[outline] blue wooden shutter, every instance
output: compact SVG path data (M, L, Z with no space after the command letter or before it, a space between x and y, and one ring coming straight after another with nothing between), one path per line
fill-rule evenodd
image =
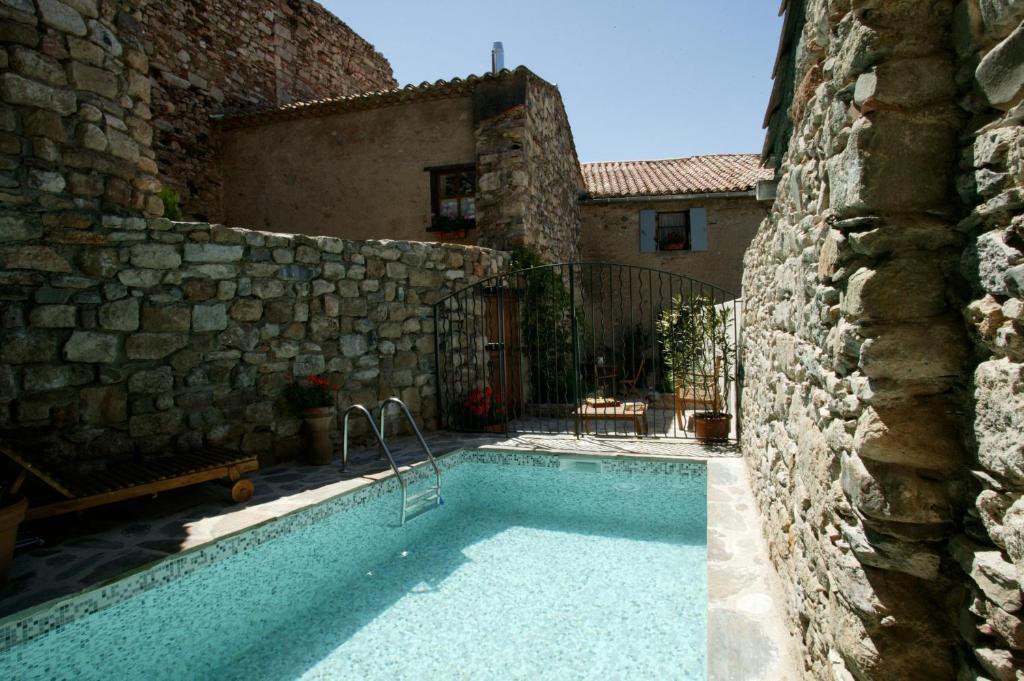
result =
M656 231L656 211L652 210L641 210L639 218L640 231L640 252L653 252L657 251Z
M704 251L708 250L708 235L707 216L705 208L692 208L689 212L691 239L691 250L696 251Z

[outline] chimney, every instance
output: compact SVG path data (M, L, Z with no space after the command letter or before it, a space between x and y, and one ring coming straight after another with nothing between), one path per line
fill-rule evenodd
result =
M492 51L491 55L492 59L492 73L497 73L504 69L504 54L502 42L498 41L493 43Z

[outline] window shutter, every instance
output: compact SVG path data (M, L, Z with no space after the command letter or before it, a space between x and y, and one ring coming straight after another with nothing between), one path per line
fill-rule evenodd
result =
M652 210L641 210L639 218L640 231L640 252L653 252L657 251L656 231L656 211Z
M705 208L692 208L689 212L691 236L691 250L696 251L708 251L708 235L707 216Z

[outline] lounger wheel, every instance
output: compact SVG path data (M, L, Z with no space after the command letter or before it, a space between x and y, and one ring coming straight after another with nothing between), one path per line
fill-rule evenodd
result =
M254 488L252 481L245 479L240 479L233 484L231 488L231 497L234 502L238 503L242 503L249 500L253 496Z

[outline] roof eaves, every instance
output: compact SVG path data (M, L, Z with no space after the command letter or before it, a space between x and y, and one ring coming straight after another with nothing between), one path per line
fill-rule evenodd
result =
M242 111L227 112L217 118L222 129L233 129L260 125L297 118L322 116L351 111L390 106L413 102L450 98L470 94L475 86L481 82L506 79L516 74L525 74L533 80L549 87L555 87L522 65L513 70L505 69L495 74L471 75L464 78L440 79L432 83L425 81L417 85L410 84L400 88L301 102L294 102L279 106L263 107Z

